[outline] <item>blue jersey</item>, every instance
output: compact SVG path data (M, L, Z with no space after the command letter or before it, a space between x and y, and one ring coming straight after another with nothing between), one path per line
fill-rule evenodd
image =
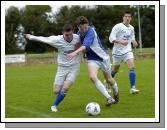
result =
M84 36L81 35L79 31L78 34L80 36L81 44L86 47L86 55L88 60L92 60L103 61L103 60L108 58L109 56L107 52L103 46L100 39L99 38L96 32L92 27L88 27L88 29Z

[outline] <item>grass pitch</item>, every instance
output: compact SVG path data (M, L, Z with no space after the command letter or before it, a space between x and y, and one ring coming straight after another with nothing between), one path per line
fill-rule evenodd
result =
M57 114L50 111L50 107L56 97L52 92L52 86L57 67L57 66L53 64L49 65L42 65L20 66L16 67L10 66L6 66L5 75L5 99L6 118L63 118L92 118L92 116L86 115L85 110L85 106L90 102L98 102L101 107L101 114L97 116L93 116L93 118L155 118L155 97L155 63L155 59L135 59L136 67L136 85L140 92L138 95L129 95L129 87L128 70L126 64L122 63L119 73L117 74L115 78L118 84L120 92L120 102L110 107L105 107L105 98L97 91L95 87L91 82L88 77L87 68L87 64L81 64L81 68L80 73L77 78L74 84L61 104L59 105ZM103 72L99 72L99 78L103 81L104 79L102 73Z

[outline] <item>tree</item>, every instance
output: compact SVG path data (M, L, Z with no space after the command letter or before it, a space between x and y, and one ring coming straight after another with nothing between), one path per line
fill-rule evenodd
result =
M65 23L72 23L75 28L75 34L78 30L75 23L77 16L86 16L89 21L91 26L94 26L103 44L106 48L110 48L112 44L109 41L109 36L112 29L115 24L122 22L122 13L126 10L131 11L133 15L131 24L135 27L136 40L138 41L138 23L137 10L136 6L118 5L117 6L113 5L84 6L62 6L58 12L53 12L52 22L49 20L48 15L51 11L51 7L48 5L28 5L21 9L17 9L16 7L11 7L6 10L6 16L5 14L6 21L5 32L6 30L5 37L5 49L6 53L18 53L19 51L15 44L14 32L18 24L22 24L25 29L25 33L32 33L37 36L42 35L42 36L59 35L62 33L62 28ZM155 6L141 6L140 12L141 18L141 23L142 39L143 47L155 47ZM28 41L26 48L26 52L38 52L36 53L43 52L55 49L46 44L42 44L38 42Z
M6 13L5 16L5 54L6 54L16 53L23 52L17 48L16 44L16 40L14 36L15 31L17 27L19 24L19 22L21 18L21 16L19 12L18 8L17 8L13 6L12 6L8 8L5 13Z

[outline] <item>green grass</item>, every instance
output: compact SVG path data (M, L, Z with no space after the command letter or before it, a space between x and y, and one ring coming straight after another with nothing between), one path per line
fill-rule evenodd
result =
M94 118L98 117L99 118L153 118L155 117L154 113L155 109L154 96L155 98L154 91L155 93L154 87L155 83L154 79L155 75L154 71L155 65L154 67L155 59L135 59L136 67L137 81L137 87L141 92L137 95L129 95L129 87L128 70L126 64L122 63L120 71L116 77L117 82L119 86L120 92L120 100L119 104L112 105L111 107L105 107L105 99L95 88L88 78L87 69L86 64L81 64L81 68L80 73L75 83L70 90L68 94L58 108L59 111L57 113L53 113L50 111L50 107L54 100L55 96L52 92L52 86L56 70L56 65L45 65L23 66L16 67L10 66L6 66L5 81L6 107L6 118L43 118L50 117L55 118L59 117L70 118L92 118L91 116L87 116L85 112L85 108L86 104L93 101L99 103L101 107L101 114L93 117ZM103 80L102 72L99 73L99 79Z

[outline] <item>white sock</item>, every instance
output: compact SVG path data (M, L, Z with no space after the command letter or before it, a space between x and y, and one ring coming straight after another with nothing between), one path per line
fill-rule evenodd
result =
M118 87L116 81L113 86L112 84L112 87L111 87L113 90L114 94L117 94L118 92Z
M100 91L101 94L107 98L111 97L107 91L105 87L100 80L97 80L95 83L96 88Z
M132 86L131 89L135 89L135 86Z

